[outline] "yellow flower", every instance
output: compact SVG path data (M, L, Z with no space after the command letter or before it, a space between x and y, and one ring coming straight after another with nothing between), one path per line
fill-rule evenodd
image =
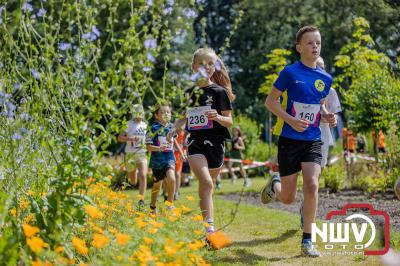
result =
M32 264L30 265L35 266L52 266L54 265L46 260L45 262L44 262L37 258L36 261L32 261Z
M138 194L137 196L136 194L136 200L137 200L140 201L138 200L143 200L143 195Z
M117 243L122 246L123 245L124 245L132 238L129 235L120 233L118 233L114 236L116 236Z
M186 198L188 201L194 201L195 200L193 196L187 195Z
M200 215L196 215L191 218L195 221L203 221L203 217Z
M24 224L22 225L25 236L28 237L28 238L33 236L41 230L38 227L32 226L28 224Z
M59 246L55 248L55 252L60 254L64 252L64 247L63 246Z
M85 241L77 237L73 237L71 241L74 247L78 252L79 253L83 255L87 255L88 253L88 249L86 245Z
M95 225L93 225L92 228L95 232L102 234L104 234L104 233L103 229Z
M172 222L173 222L177 221L178 217L174 216L168 216L168 220Z
M168 206L168 207L173 205L173 203L167 200L167 201L164 202L165 205Z
M192 210L188 207L184 205L182 205L181 208L184 213L187 213L191 211Z
M98 249L102 248L110 242L110 239L102 234L97 234L96 232L93 236L93 240L91 244Z
M166 244L165 243L164 248L166 255L171 257L175 255L178 250L177 247L172 247Z
M135 218L135 222L139 228L147 227L146 226L147 224L146 223L142 218L138 217L139 218Z
M37 237L27 238L27 243L30 248L33 252L38 253L42 251L44 247L45 248L49 246L49 245L42 240L41 238Z
M192 242L187 244L187 247L192 250L197 250L201 248L205 245L205 243L199 240L195 240Z
M149 233L153 234L157 233L158 229L153 227L154 228L149 228L148 231Z
M194 233L199 236L205 233L201 230L194 230Z
M158 228L160 228L164 226L164 224L162 223L156 222L155 220L151 219L149 220L149 224L150 224L155 227Z
M143 239L145 243L149 245L153 243L155 241L153 239L146 237L143 238Z
M82 263L78 264L78 266L87 266L89 265L85 263Z
M100 218L100 220L103 216L103 213L100 211L99 211L97 207L90 205L86 205L85 208L87 214L92 218Z
M210 224L206 222L203 223L204 227L209 228L210 226Z
M9 212L11 216L16 217L17 215L16 209L14 208L12 208L12 210L11 208Z

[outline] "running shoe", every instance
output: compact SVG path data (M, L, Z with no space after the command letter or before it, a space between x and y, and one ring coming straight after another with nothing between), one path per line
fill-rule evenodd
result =
M144 204L144 199L143 201L142 199L138 201L137 206L137 210L139 211L143 211L145 203Z
M310 239L304 239L301 244L301 254L302 256L311 257L321 257L321 253L315 248Z
M249 178L245 178L244 181L244 185L243 183L244 187L250 187L252 183L251 179Z
M275 194L272 189L274 182L280 182L280 176L277 174L273 175L273 176L262 190L261 193L261 200L263 204L265 204L269 203L274 199L275 195Z

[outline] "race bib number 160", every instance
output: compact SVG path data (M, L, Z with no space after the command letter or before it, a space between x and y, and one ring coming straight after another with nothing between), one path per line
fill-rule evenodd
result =
M320 110L320 104L307 104L296 102L294 102L293 105L295 114L293 114L296 118L305 120L309 122L311 124L315 124L317 120Z
M211 106L202 106L198 107L194 107L188 110L187 114L188 124L188 129L191 130L208 129L213 128L213 121L208 119L207 114L206 116L205 112L211 110Z

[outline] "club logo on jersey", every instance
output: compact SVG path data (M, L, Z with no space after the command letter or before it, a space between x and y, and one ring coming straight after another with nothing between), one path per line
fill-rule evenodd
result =
M207 96L207 100L205 101L206 103L206 105L212 105L213 101L213 100L212 96Z
M325 86L325 84L322 80L318 79L317 79L314 84L316 89L320 92L322 92L324 90Z

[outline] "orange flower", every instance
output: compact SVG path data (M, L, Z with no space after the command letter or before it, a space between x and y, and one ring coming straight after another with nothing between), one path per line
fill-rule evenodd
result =
M107 245L110 241L110 239L102 234L98 234L96 232L93 236L93 240L91 244L98 249L99 249Z
M200 215L196 215L191 218L195 221L203 221L203 217Z
M220 231L217 231L207 236L208 239L211 243L214 248L219 249L225 247L231 243L230 239Z
M124 245L132 238L129 235L120 233L118 233L114 236L116 236L117 243L122 246L123 245Z
M197 250L203 247L204 245L205 247L205 243L199 240L195 240L192 242L187 244L187 247L192 250Z
M156 222L155 220L151 219L149 220L149 224L150 224L155 227L158 228L160 228L164 226L164 224L162 223Z
M153 243L155 241L153 239L146 237L143 238L143 239L145 243L149 245Z
M30 248L33 252L38 253L42 251L44 247L45 248L49 246L49 245L42 240L41 238L37 237L27 238L27 243Z
M52 266L54 265L46 260L45 262L44 262L37 258L36 261L32 261L32 264L30 265L35 266Z
M86 245L85 241L77 237L73 237L71 241L74 247L78 252L79 253L83 255L87 255L88 253L88 249Z
M158 229L153 227L154 228L149 228L148 231L149 233L153 234L157 233Z
M175 255L178 250L177 247L172 247L166 244L165 243L164 248L166 255L171 257Z
M24 224L22 225L25 236L28 238L33 236L41 230L38 227L32 226L28 224Z
M78 264L78 266L87 266L89 265L85 263L82 263Z
M112 175L108 175L107 178L110 180L112 180L113 176Z
M55 248L55 252L60 254L64 252L64 247L63 246L59 246Z
M92 218L100 218L100 220L103 216L103 213L100 211L99 211L97 207L90 205L86 205L85 208L86 213Z

